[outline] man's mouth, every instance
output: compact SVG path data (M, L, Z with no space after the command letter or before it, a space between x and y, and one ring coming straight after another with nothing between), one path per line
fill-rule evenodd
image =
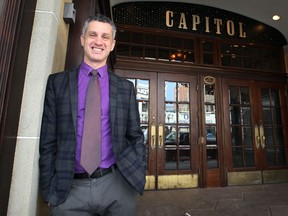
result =
M100 52L104 50L102 48L92 47L92 50L96 52Z

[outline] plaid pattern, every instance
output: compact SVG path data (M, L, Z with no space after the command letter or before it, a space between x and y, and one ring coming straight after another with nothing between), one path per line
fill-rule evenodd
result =
M39 150L40 154L39 164L40 170L40 184L42 193L45 201L55 205L59 204L64 201L69 192L73 178L75 166L75 152L77 120L77 92L79 67L76 69L50 75L47 82L44 105L40 138L40 146ZM143 194L145 183L146 157L143 134L140 128L140 121L138 107L135 95L135 91L132 83L114 74L109 72L110 92L110 117L112 133L113 152L115 156L117 165L122 174L133 187L141 194Z

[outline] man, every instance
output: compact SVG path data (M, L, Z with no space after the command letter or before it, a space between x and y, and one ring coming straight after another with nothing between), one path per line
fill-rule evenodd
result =
M116 29L115 24L108 18L102 15L96 15L88 18L84 25L80 39L84 52L83 62L78 68L50 75L47 82L40 138L40 180L41 190L45 201L50 205L51 215L72 216L92 215L119 216L131 216L135 214L137 192L143 195L145 181L146 157L143 134L140 128L139 113L134 88L132 83L111 73L107 68L107 59L110 53L114 49ZM94 100L87 100L89 83L95 78L100 87L101 107L101 120L97 121L91 120L98 123L92 128L86 125L88 113L88 103ZM100 125L100 135L96 136L96 140L100 137L100 143L91 145L100 147L100 164L91 170L84 165L83 159L88 163L95 157L83 156L85 151L84 138L85 131L92 131L91 135L96 134L96 128ZM91 72L97 72L91 79ZM93 139L85 138L85 140L91 141ZM92 154L96 157L98 153Z

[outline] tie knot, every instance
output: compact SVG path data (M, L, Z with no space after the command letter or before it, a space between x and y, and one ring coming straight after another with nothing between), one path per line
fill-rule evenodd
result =
M97 78L98 72L97 70L93 70L90 72L93 78L94 77L96 76Z

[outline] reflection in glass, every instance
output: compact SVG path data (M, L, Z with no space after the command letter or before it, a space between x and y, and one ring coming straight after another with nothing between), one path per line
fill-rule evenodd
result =
M249 92L249 88L246 87L234 86L229 87L230 97L230 120L231 136L232 154L233 168L248 167L255 167L255 162L253 144L252 116L251 115L251 106Z
M251 112L250 107L243 107L241 108L242 116L242 124L248 125L246 124L251 124Z
M236 148L232 148L232 152L233 166L235 168L243 167L244 163L243 165L243 159L242 148L238 148L234 147Z
M285 151L285 147L278 147L277 152L278 165L282 166L286 165L286 158Z
M182 147L189 147L190 145L190 131L189 127L179 127L178 130L178 135L179 145Z
M176 142L176 138L177 132L176 132L177 130L175 125L166 125L165 128L165 146L172 144L170 143L175 144Z
M140 101L139 103L138 101L138 106L140 117L140 123L148 123L149 117L149 102L144 101Z
M265 127L264 130L265 138L265 142L266 146L272 146L274 145L273 138L273 128L271 127Z
M238 104L241 102L239 101L238 88L236 87L230 87L229 90L230 101L228 102L231 104Z
M231 142L234 147L234 145L237 146L241 146L242 144L242 140L241 131L240 127L235 126L230 128L232 129L231 133L231 140L232 138Z
M281 108L274 108L273 110L274 120L274 124L278 125L282 125L282 121Z
M265 106L270 106L270 98L269 89L263 89L261 90L262 100L262 105Z
M189 104L178 104L178 122L181 123L185 123L189 124L190 120L189 115L190 111L189 108L190 108Z
M274 89L265 88L261 89L262 106L264 133L266 140L265 139L266 148L265 148L269 167L270 166L282 166L287 165L286 158L286 148L284 140L284 133L283 122L282 124L283 119L281 111L280 94L279 89Z
M177 119L176 118L176 103L165 103L165 123L176 123Z
M265 149L269 166L283 166L287 165L286 162L286 156L283 129L282 117L280 100L279 95L279 89L274 89L264 88L266 89L261 89L262 107L264 126L265 141L266 147Z
M206 84L205 86L204 84L204 94L205 112L205 118L206 124L216 124L216 113L215 96L215 85L210 85Z
M269 166L275 166L277 165L276 161L276 157L275 150L274 146L267 146L266 149L267 161L268 159Z
M205 118L206 124L216 124L216 109L215 107L217 106L213 105L205 105Z
M134 85L136 93L136 97L137 99L139 112L140 118L140 126L144 136L144 142L146 146L146 155L149 155L149 132L149 108L150 104L149 99L149 88L150 88L149 84L150 84L149 80L127 78L127 80L131 81ZM147 158L147 167L149 167L149 157L145 157Z
M241 122L241 118L240 107L236 106L232 106L234 107L230 107L230 124L240 124Z
M165 160L166 158L165 169L168 170L184 170L191 169L191 161L190 126L190 117L189 88L190 83L181 82L177 82L165 81Z
M178 86L178 102L189 102L189 83L179 83Z
M169 148L171 149L166 149L166 158L165 169L168 170L176 170L177 168L177 162L178 158L177 157L177 153L176 149L173 149Z
M173 82L165 81L165 101L169 101L174 102L176 101L176 82Z
M218 166L218 146L216 136L216 119L215 88L215 84L205 84L204 87L204 99L205 113L206 133L206 155L207 167L210 168L217 168Z
M137 88L136 86L137 92L137 100L149 100L149 80L147 80L137 79Z
M271 123L272 125L272 115L271 108L269 107L263 107L263 116L264 124L270 125Z
M278 90L274 89L272 89L271 92L271 105L274 106L280 106L279 94Z
M248 105L250 104L249 89L247 88L243 88L243 86L240 90L241 94L241 105Z
M251 141L253 141L252 132L252 128L250 127L243 127L243 133L244 141L244 145L248 146L252 146L253 142Z
M254 152L253 148L246 148L244 149L245 165L247 167L254 167L255 165L254 156Z
M275 144L278 145L283 145L284 143L284 139L283 128L281 127L277 127L279 128L275 128Z
M188 149L181 150L183 149L179 150L179 169L182 170L187 170L191 169L190 154L190 148L186 148Z
M207 158L207 164L208 168L217 168L218 166L218 149L216 137L216 126L206 126L206 140Z
M205 90L204 88L205 93L204 98L204 102L207 104L212 103L210 104L214 104L215 102L215 85L204 85Z

